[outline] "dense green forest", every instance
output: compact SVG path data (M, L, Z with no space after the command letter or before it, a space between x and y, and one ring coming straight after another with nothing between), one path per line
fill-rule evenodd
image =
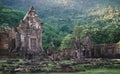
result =
M87 18L89 14L89 13L105 8L110 6L113 7L120 7L120 0L34 0L36 1L32 0L0 0L0 3L15 9L25 11L25 12L27 11L29 7L33 5L35 8L37 12L40 17L41 21L45 22L46 23L53 25L57 25L58 27L60 24L60 27L66 25L73 27L75 26L73 25L79 25L77 24L81 25L88 24L90 23L88 21L92 18Z
M82 41L86 32L88 33L93 41L94 42L99 44L102 43L117 43L120 39L120 4L119 6L120 1L118 0L61 0L63 1L57 0L35 0L37 1L29 0L4 0L0 0L0 3L3 5L0 5L0 23L1 25L5 23L7 23L10 27L14 27L18 26L20 19L22 19L29 7L29 6L33 5L35 8L39 16L41 21L44 22L43 41L43 46L46 50L52 41L54 44L56 49L64 48L72 46L73 40L76 36L80 37L82 43Z
M18 24L20 19L22 19L24 15L24 13L20 11L18 11L14 9L6 7L7 6L0 5L0 24L6 23L7 25L8 23L10 27L16 27Z

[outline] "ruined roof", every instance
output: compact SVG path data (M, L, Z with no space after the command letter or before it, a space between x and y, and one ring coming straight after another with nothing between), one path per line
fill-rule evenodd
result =
M30 16L30 13L33 12L36 14L36 12L33 6L31 6L26 14L23 19L23 20L27 19L28 16ZM37 14L36 16L38 16Z
M41 22L38 15L37 14L33 6L31 6L28 11L24 17L20 22L20 23L19 27L23 28L28 27L33 27L38 28L36 29L42 28L43 23L41 23Z

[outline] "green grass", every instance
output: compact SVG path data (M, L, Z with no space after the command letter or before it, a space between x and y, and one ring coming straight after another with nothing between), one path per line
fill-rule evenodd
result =
M16 66L20 64L24 64L26 62L21 59L20 58L18 62L13 62L13 64L8 64L7 65L6 60L0 60L0 66L4 65L9 66Z
M96 65L89 63L87 64L82 64L74 65L75 68L85 69L85 71L78 72L66 73L48 73L42 72L44 73L39 72L35 73L21 73L23 72L19 73L21 72L16 73L12 73L4 72L5 73L1 72L0 73L1 74L120 74L120 64L116 64L104 65ZM21 59L20 58L18 62L14 62L13 64L8 64L4 63L7 61L3 60L0 60L0 66L3 65L12 66L16 65L20 65L20 64L24 65L25 61ZM68 63L71 61L66 60L62 60L61 63ZM50 64L47 65L49 65L49 68L52 68L50 69L54 68L54 65ZM117 59L112 60L114 61L109 61L112 62L113 62ZM119 63L120 61L119 59L118 59L117 60ZM95 63L94 61L93 63ZM44 68L43 66L42 68Z
M85 72L80 72L75 74L119 74L120 72L120 70L118 69L92 69L94 70L89 70ZM74 74L74 73L73 72L73 74Z
M93 70L88 70L84 72L80 72L72 73L49 73L52 74L119 74L120 72L120 70L116 69L91 69Z
M120 70L118 69L106 69L102 68L104 69L94 69L88 70L84 72L80 72L68 73L39 73L41 72L35 73L14 73L17 74L119 74L120 72ZM0 74L6 74L1 72L0 72ZM9 74L8 72L7 74ZM14 74L13 72L12 74Z

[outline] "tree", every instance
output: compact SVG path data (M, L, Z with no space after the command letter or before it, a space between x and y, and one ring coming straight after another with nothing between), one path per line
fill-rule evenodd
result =
M70 34L69 34L62 40L60 49L69 48L71 48L73 45L73 36Z
M71 47L72 43L71 43L76 36L79 37L80 37L80 40L82 43L85 36L85 33L88 33L94 43L95 42L97 44L101 44L106 43L110 44L111 43L117 43L120 39L120 26L118 25L107 25L103 27L99 26L100 25L97 25L93 26L81 26L75 27L72 34L68 34L63 40L61 46L61 48L67 48Z

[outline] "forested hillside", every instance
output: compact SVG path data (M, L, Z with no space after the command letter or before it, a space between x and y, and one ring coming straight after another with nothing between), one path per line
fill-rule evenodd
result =
M97 10L93 12L90 12L85 19L81 19L85 21L86 21L86 25L81 25L75 26L75 28L73 30L72 34L68 34L63 40L61 44L61 49L69 47L72 47L73 45L74 40L76 36L80 38L81 42L82 42L86 34L87 33L89 37L90 37L93 42L93 43L100 44L108 43L108 44L112 43L116 43L120 41L120 8L118 7L112 7L111 6Z
M83 36L84 38L84 33L88 32L90 35L90 36L95 43L115 43L119 41L120 40L119 36L120 36L119 30L120 22L120 0L34 0L0 0L1 5L0 8L1 13L0 14L0 24L6 23L11 27L16 27L18 24L20 19L22 19L24 15L27 11L30 6L34 6L39 16L41 21L44 23L43 40L43 44L45 49L49 46L52 41L54 43L56 48L59 48L61 44L61 48L69 47L71 46L70 42L71 43L75 36L79 36L82 42ZM64 43L68 41L68 45L67 43ZM62 40L62 45L61 43Z
M2 5L0 5L0 24L6 23L7 25L8 23L10 27L16 27L18 24L21 18L22 19L24 15L24 13L23 12L13 9L7 7Z
M21 10L26 12L30 6L34 6L42 21L49 24L56 25L62 25L59 27L66 25L66 24L73 27L73 25L82 25L86 24L86 19L88 22L87 18L83 18L86 17L87 17L88 14L97 10L111 6L112 7L119 7L120 5L120 0L34 0L36 1L32 0L0 0L0 3L8 6L15 9ZM85 20L82 20L83 19Z

